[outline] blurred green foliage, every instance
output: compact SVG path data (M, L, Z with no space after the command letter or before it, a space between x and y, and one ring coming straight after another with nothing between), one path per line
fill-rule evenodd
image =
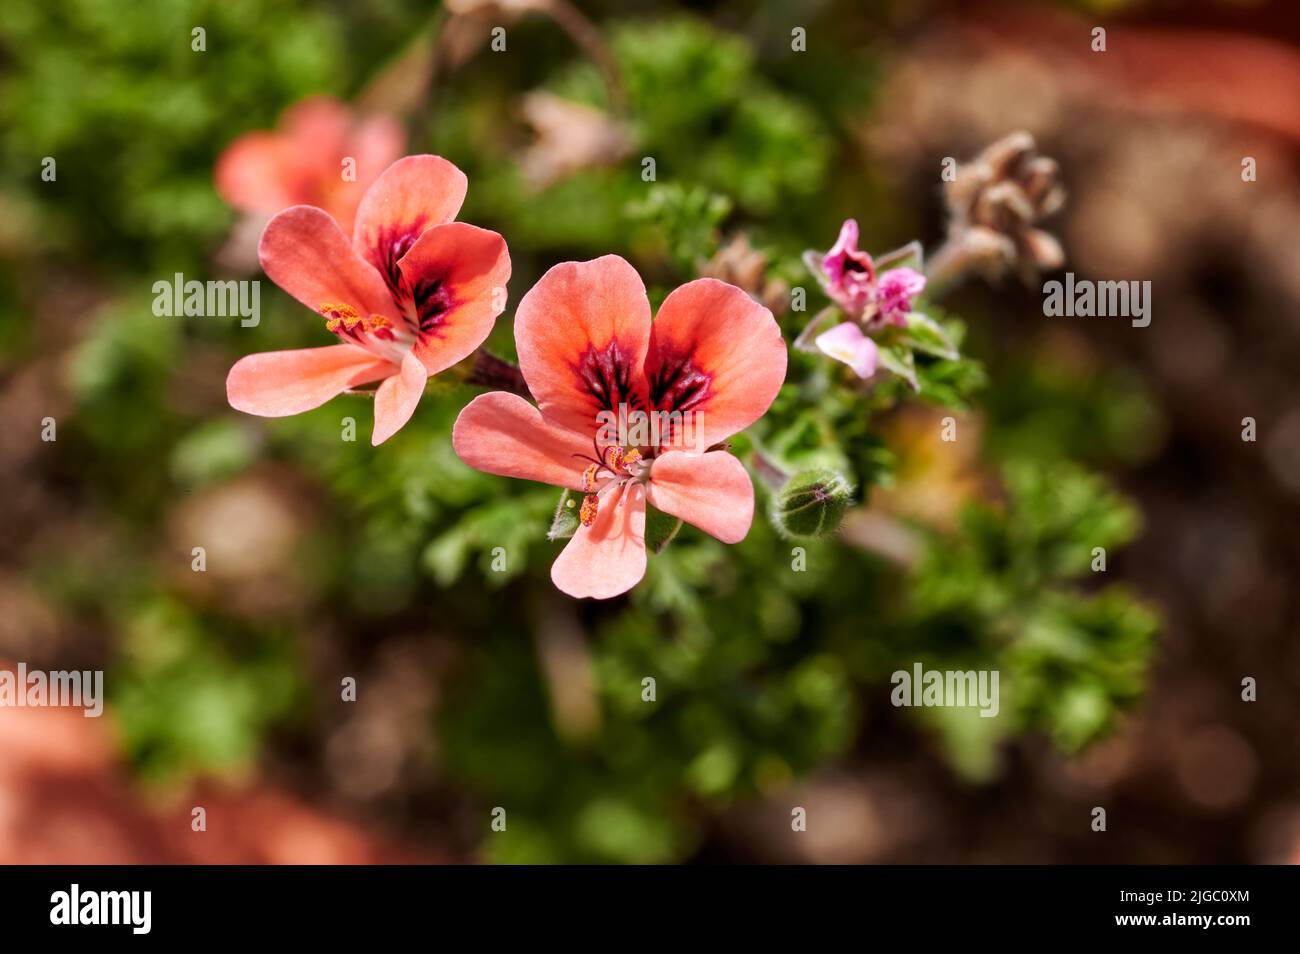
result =
M60 426L58 453L84 507L104 524L112 545L46 554L31 572L57 601L107 625L113 635L112 699L128 752L144 774L161 778L247 766L276 730L310 735L305 638L325 618L374 642L411 625L456 641L461 656L455 684L436 715L447 777L488 805L509 805L509 830L482 841L493 860L665 862L685 858L707 836L711 814L744 797L771 793L849 751L865 732L920 730L968 780L993 778L1000 746L1021 733L1043 733L1071 753L1106 731L1140 691L1155 621L1129 594L1092 583L1091 548L1119 549L1138 529L1133 508L1074 460L1099 469L1134 462L1159 422L1132 381L1073 371L1025 352L956 361L917 352L918 393L896 376L863 393L840 365L792 350L788 382L767 417L732 445L743 459L756 449L785 471L824 467L846 476L861 504L893 481L897 455L880 434L901 401L983 411L989 422L982 464L1003 477L995 500L971 503L954 533L913 526L923 554L911 571L833 538L785 541L764 518L768 488L758 479L759 516L746 540L731 548L684 526L627 600L576 607L551 588L547 570L562 543L548 540L558 492L469 470L450 450L450 423L475 392L451 374L433 381L412 423L379 449L370 448L368 402L344 396L309 414L270 422L241 417L226 407L220 381L235 358L249 352L328 343L317 319L266 283L261 324L157 318L148 310L151 282L180 268L199 277L235 218L212 191L211 166L222 148L245 129L271 127L282 109L306 93L353 94L430 25L428 5L406 0L361 4L76 0L17 0L0 9L1 240L19 265L6 269L0 316L4 371L52 346L30 328L50 273L89 290L95 306L58 318L69 352L60 368L76 406ZM443 82L425 138L410 148L442 152L471 175L464 218L507 235L514 263L512 303L555 261L618 252L634 259L658 300L740 229L770 258L770 273L817 292L798 254L830 244L840 218L856 213L874 249L896 246L916 196L882 196L844 127L870 105L875 61L834 49L811 70L778 55L785 33L750 38L677 14L604 25L625 89L635 149L625 160L536 191L519 173L518 96L540 88L609 109L604 81L551 24L533 18L511 28L511 56L481 54ZM160 538L177 502L249 474L279 484L304 491L303 566L282 580L296 598L258 611L204 604L173 584ZM888 675L917 661L931 668L996 668L1003 674L1004 718L982 720L970 709L890 710ZM548 619L584 632L598 720L580 734L564 728L538 647ZM965 324L927 301L923 308L961 346ZM819 306L780 319L791 340ZM509 320L503 318L489 343L512 354ZM40 159L58 157L58 181L41 183ZM207 52L190 51L190 29L207 28ZM642 180L643 156L656 158L657 181ZM349 416L361 439L339 440Z

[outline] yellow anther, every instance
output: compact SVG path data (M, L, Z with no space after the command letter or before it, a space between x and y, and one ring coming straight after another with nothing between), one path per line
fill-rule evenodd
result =
M598 469L598 465L592 463L583 471L582 484L583 490L589 492L595 488Z
M583 526L589 527L595 522L598 509L598 497L594 494L588 494L584 497L580 512L580 520Z
M630 474L635 474L643 456L639 449L633 448L627 452L623 457L622 464L623 468Z
M351 332L358 324L362 324L362 320L356 310L344 303L325 303L319 306L318 311L327 318L326 325L327 329L336 333L341 329Z

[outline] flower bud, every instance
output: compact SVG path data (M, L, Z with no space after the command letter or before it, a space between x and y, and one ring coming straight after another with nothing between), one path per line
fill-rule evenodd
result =
M770 516L773 523L782 534L791 537L815 537L827 535L837 530L852 501L853 487L842 475L827 469L814 469L795 474L771 499Z

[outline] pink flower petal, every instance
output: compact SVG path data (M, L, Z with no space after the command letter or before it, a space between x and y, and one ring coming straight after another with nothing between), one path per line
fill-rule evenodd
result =
M424 366L412 352L407 352L403 359L399 373L389 377L380 385L375 397L372 445L377 446L385 441L407 423L413 414L423 393L428 376Z
M353 114L350 108L340 101L328 96L311 96L297 102L285 110L278 125L284 137L305 160L323 155L332 163L340 156L352 124Z
M254 354L242 358L232 367L227 379L227 394L230 405L237 410L256 415L270 417L288 416L318 407L347 388L381 379L397 370L392 364L377 358L366 350L349 344Z
M700 451L748 427L768 409L784 381L787 361L786 345L772 313L736 287L714 279L700 279L676 288L664 301L654 321L645 368L651 406L662 411L692 412L695 416L693 450Z
M552 267L522 299L516 313L514 329L520 369L544 416L556 423L588 434L599 427L597 416L603 409L616 411L620 403L644 409L643 365L650 335L650 307L642 280L630 264L614 254L586 262L565 262Z
M580 526L552 566L551 577L558 589L575 598L607 599L627 592L644 576L647 563L644 538L645 526L645 492L640 484L616 487L601 499L595 521L590 527Z
M879 287L882 297L911 299L917 296L924 290L926 283L925 277L919 272L909 267L901 267L885 271L879 278Z
M582 490L582 473L588 462L575 455L594 455L591 437L547 422L537 408L519 396L505 392L490 392L477 397L460 412L453 428L452 438L453 448L462 461L471 467L492 474L534 481L575 490Z
M859 238L859 226L855 219L849 218L843 222L835 244L827 253L826 258L841 256L858 252L857 245Z
M336 157L331 168L330 176L331 188L325 200L324 209L334 217L345 234L352 235L356 213L367 190L389 166L401 156L404 149L405 135L400 124L390 116L380 115L366 119L357 126L350 139L345 145L346 156L355 160L355 180L347 181L341 178L341 161L344 156Z
M821 266L828 284L827 291L831 298L853 318L860 317L866 308L873 303L876 276L874 264L870 255L857 248L859 233L857 221L848 218L843 223L836 243L821 260Z
M394 297L401 295L398 262L412 247L426 229L453 221L463 202L468 186L467 178L461 170L443 158L431 155L416 155L400 159L385 170L366 192L357 211L353 242L356 253L383 275Z
M870 378L875 372L877 363L878 349L876 343L864 333L855 322L846 322L836 326L817 336L815 342L817 348L827 355L850 366L858 376L864 379Z
M859 229L857 221L851 218L844 221L834 246L828 251L823 259L823 265L832 283L840 283L851 275L860 276L864 281L872 282L875 278L874 264L869 254L858 249Z
M415 311L420 330L415 352L431 375L457 363L474 351L490 334L495 320L504 310L511 265L506 243L499 234L460 222L428 228L398 264L407 287L413 290Z
M905 326L907 321L906 315L912 310L912 299L922 292L926 284L926 278L919 272L907 266L888 270L881 274L878 282L877 299L880 321Z
M322 210L307 206L294 206L276 215L268 224L259 244L259 258L266 273L274 282L299 301L319 314L324 304L347 304L363 317L378 313L395 320L399 318L383 279L370 265L358 258L337 224Z
M700 455L670 450L654 460L648 490L649 503L658 509L683 520L728 544L737 543L745 537L752 523L754 507L754 491L749 475L736 457L724 451L715 451Z
M272 133L261 131L246 134L238 138L226 148L219 158L214 171L215 186L224 201L234 208L244 212L275 213L301 200L291 159L280 138Z

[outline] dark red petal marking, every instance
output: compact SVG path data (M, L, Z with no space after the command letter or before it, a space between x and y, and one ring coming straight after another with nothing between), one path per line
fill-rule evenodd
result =
M443 316L455 306L456 301L449 288L442 279L427 279L420 279L410 291L410 297L415 309L419 332L423 334L434 333L443 320Z
M696 367L690 357L692 350L682 354L659 354L656 366L647 370L649 396L651 407L665 416L660 419L661 442L669 443L676 439L688 422L683 419L670 419L666 415L676 412L689 415L710 396L712 376Z
M712 379L711 375L694 366L689 353L678 355L660 355L655 367L648 369L649 395L651 406L657 410L671 412L692 410L707 399Z
M412 247L424 231L425 216L401 229L385 229L378 238L376 250L379 260L374 263L381 272L395 301L401 303L406 295L402 273L398 264L400 260Z
M633 385L633 369L631 363L631 350L620 346L618 339L614 338L601 350L590 344L573 367L582 388L593 398L600 409L616 411L621 403L631 409L643 409L642 397L636 391Z

